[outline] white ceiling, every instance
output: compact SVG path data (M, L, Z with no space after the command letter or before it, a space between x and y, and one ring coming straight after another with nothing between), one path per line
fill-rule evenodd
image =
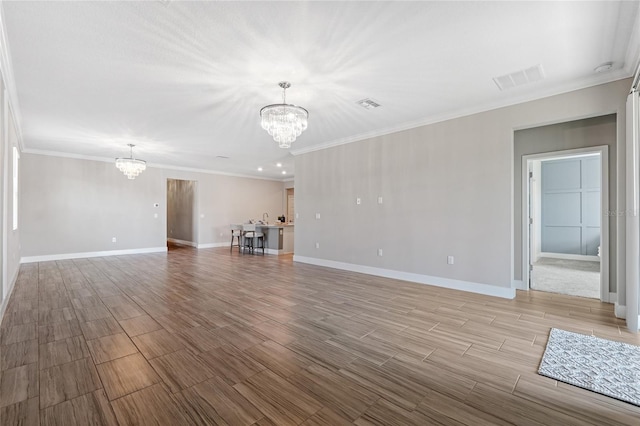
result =
M260 2L2 2L2 11L13 74L8 88L16 93L16 115L21 124L24 148L29 152L53 152L103 158L127 155L127 143L138 144L133 153L149 163L282 179L275 162L282 162L290 177L294 172L291 152L280 149L259 125L259 108L280 101L279 80L292 81L286 100L309 109L309 128L294 144L291 151L297 153L601 83L631 76L637 63L640 39L638 2ZM547 78L501 92L491 78L541 64ZM355 104L368 96L383 106L369 111ZM614 68L606 73L594 73L595 66L611 60Z

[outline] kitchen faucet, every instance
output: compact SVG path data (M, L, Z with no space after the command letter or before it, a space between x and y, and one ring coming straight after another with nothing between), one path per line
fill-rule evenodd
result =
M269 221L265 220L265 215L268 220L269 215L267 214L269 213L264 212L266 213L263 213L263 222L265 223L269 223L267 222Z

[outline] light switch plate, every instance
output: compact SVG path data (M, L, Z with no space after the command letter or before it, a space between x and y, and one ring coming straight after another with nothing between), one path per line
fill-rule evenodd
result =
M315 216L316 219L320 219L321 215L320 217L320 213L316 213Z
M356 204L359 205L361 204L361 198L356 198Z
M383 204L383 197L381 196L379 196L377 201L379 205L380 204Z

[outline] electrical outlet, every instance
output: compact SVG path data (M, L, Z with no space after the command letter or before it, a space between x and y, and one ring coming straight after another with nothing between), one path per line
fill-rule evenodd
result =
M115 237L112 238L112 243L116 243L117 242L117 238Z
M381 196L379 196L377 201L379 205L380 204L383 204L383 197Z
M378 249L377 255L381 257L382 255L383 257L383 251L382 249Z
M319 242L316 242L315 245L316 249L319 249L320 247L320 246Z
M298 219L299 217L299 213L295 213L295 218Z
M454 264L454 256L448 256L447 259L447 264L452 265Z
M158 219L156 218L158 218L158 214L156 213L154 213L154 218Z
M315 216L316 219L320 219L321 215L320 217L320 213L316 213Z

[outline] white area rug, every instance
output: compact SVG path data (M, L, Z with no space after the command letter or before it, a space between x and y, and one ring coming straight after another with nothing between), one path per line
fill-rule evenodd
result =
M542 375L640 406L640 347L628 344L556 329L552 329L538 373Z

